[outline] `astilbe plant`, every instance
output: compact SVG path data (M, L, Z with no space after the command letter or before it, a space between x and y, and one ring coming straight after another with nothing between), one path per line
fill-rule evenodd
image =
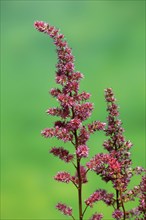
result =
M83 77L83 74L78 71L75 71L74 62L74 57L71 49L64 38L64 35L59 33L59 30L45 22L40 21L36 21L34 25L37 30L50 36L53 40L55 45L58 58L58 62L56 66L56 83L59 84L58 88L51 89L50 93L59 103L59 107L54 107L47 110L47 114L54 116L58 116L59 120L55 121L53 127L44 129L41 134L46 138L50 138L54 137L65 142L71 142L75 153L71 153L66 149L62 147L53 147L49 152L66 163L72 163L75 169L75 174L73 175L62 170L55 175L54 179L59 182L67 183L71 182L75 187L78 193L78 206L79 220L83 220L86 211L88 207L92 208L95 202L102 201L108 206L113 206L114 210L112 214L112 218L117 219L130 219L136 216L136 220L146 218L146 203L145 199L146 185L146 177L143 175L140 185L134 187L131 191L127 188L132 176L135 174L142 174L145 170L141 167L137 167L133 170L129 151L132 146L131 141L126 141L123 135L124 130L121 122L118 118L119 113L115 98L112 89L109 88L105 90L105 97L107 104L108 117L107 118L107 124L99 121L95 121L90 124L84 122L91 116L93 109L93 104L87 101L90 97L90 94L84 91L80 93L79 88L80 81ZM93 170L97 175L101 176L102 180L106 182L111 181L115 190L115 193L109 193L103 189L97 189L89 198L85 200L83 206L83 197L82 192L83 184L88 183L87 174L89 170ZM101 153L96 155L87 162L86 166L82 164L83 159L88 157L89 151L87 144L91 134L102 129L109 138L109 139L104 142L103 146L109 153ZM63 214L70 217L75 220L72 208L64 203L60 202L55 207ZM135 197L139 197L139 206L129 211L125 210L125 202L130 201L135 199ZM89 220L99 220L103 218L104 214L95 212Z
M134 217L138 220L139 219L144 220L146 217L146 176L142 176L142 181L138 186L134 186L134 188L130 190L128 188L128 184L130 183L131 179L135 174L140 175L145 172L144 168L140 167L132 168L132 162L130 156L130 150L133 144L129 141L126 141L123 134L124 130L122 127L122 123L118 117L119 115L118 106L112 90L113 89L109 88L105 90L105 97L107 104L108 117L107 118L107 126L104 130L105 134L109 137L107 141L106 139L103 144L104 148L109 152L107 153L101 153L96 155L87 163L87 167L101 177L103 181L108 182L112 182L113 186L115 190L115 194L109 198L109 194L106 193L103 200L104 202L108 201L108 205L112 205L114 209L112 216L115 219L130 219ZM125 203L129 201L133 201L137 198L139 198L139 206L131 210L126 210ZM86 201L91 203L96 202L92 198L90 202L90 199L94 194Z
M76 188L78 192L79 219L82 220L86 210L86 207L83 211L82 196L82 185L87 183L87 176L88 168L82 165L82 159L88 157L88 153L89 149L87 143L91 133L104 129L105 123L99 122L101 121L96 121L91 124L83 125L84 121L90 117L93 109L93 104L87 101L90 97L90 94L84 91L80 93L79 90L79 85L80 81L83 77L83 74L78 71L74 71L74 58L71 49L67 43L64 39L64 35L60 34L58 29L46 23L40 21L36 21L34 25L37 30L41 32L45 33L50 36L53 40L56 48L58 59L56 74L56 83L62 86L59 88L55 88L51 89L50 94L58 100L60 107L54 107L47 110L47 114L54 116L58 116L60 119L54 123L54 127L51 128L47 128L42 131L42 135L46 138L56 137L56 138L65 142L71 142L73 146L74 150L74 154L70 154L69 150L64 149L63 147L53 147L50 151L50 153L67 163L72 163L75 169L75 174L73 177L70 173L62 171L57 173L54 179L60 182L67 183L72 182ZM62 203L58 203L56 208L64 214L72 217L72 219L75 219L71 210L73 209Z

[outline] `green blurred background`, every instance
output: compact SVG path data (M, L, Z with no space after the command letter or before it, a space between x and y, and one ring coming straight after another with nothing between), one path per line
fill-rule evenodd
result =
M68 219L57 211L54 207L58 201L66 202L73 207L75 216L77 219L77 195L73 186L59 183L54 181L52 177L60 170L64 170L74 172L70 165L67 165L57 159L52 157L48 152L51 146L62 146L62 142L42 138L40 134L41 129L52 126L52 122L56 119L47 116L45 112L47 108L55 106L57 102L51 98L48 92L55 84L54 76L56 60L55 48L51 40L46 36L36 31L33 26L34 21L39 20L45 21L61 29L73 50L76 60L76 70L80 70L85 75L85 79L81 81L81 89L91 93L92 95L91 101L94 102L95 108L92 119L105 121L106 115L104 97L104 88L112 87L115 92L120 108L121 118L126 131L125 135L127 139L132 141L134 145L132 151L133 166L137 165L141 166L145 166L144 123L144 99L145 80L144 71L145 55L144 46L145 42L144 1L1 1L1 44L2 56L1 61L2 97L1 101L2 123L1 138L2 136L1 153L2 160L1 165L1 185L2 207L1 219L47 219L51 220L64 219ZM90 173L90 177L89 184L84 186L84 200L99 187L105 187L110 191L112 191L110 184L104 184L94 173ZM105 138L101 132L92 136L88 144L90 147L91 157L102 150L102 143ZM94 211L104 212L104 219L111 219L111 209L107 207L101 202L92 209L87 211L85 219L88 219ZM138 184L139 179L137 176L130 185ZM136 205L132 203L126 206L127 209ZM71 149L70 145L66 144L65 147Z

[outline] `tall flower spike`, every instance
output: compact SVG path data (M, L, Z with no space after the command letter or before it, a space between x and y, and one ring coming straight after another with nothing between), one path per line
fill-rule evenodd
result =
M122 172L119 172L120 183L119 182L115 183L115 188L118 187L119 189L119 184L120 184L120 188L123 192L126 190L132 176L131 168L131 164L130 153L129 151L132 145L131 141L126 141L124 136L123 134L124 130L121 125L122 125L121 121L119 120L117 116L119 116L119 110L118 112L119 107L117 106L115 97L113 92L111 88L109 88L105 90L105 97L107 104L108 117L107 118L108 122L107 127L105 130L106 134L109 138L109 139L105 141L103 145L105 148L109 153L109 155L111 155L117 159L118 163L120 163L121 171Z
M119 113L119 108L117 104L116 105L116 100L113 92L111 88L105 89L105 97L107 104L107 110L108 114L107 121L107 126L103 129L108 139L104 141L103 146L109 152L105 154L101 153L94 156L86 165L90 169L96 172L96 174L100 175L102 179L106 182L111 181L115 190L115 197L113 201L115 201L113 205L114 205L115 209L112 215L113 219L126 219L135 216L143 217L145 203L144 199L144 194L141 190L144 185L144 178L139 186L135 186L132 190L128 190L128 185L131 179L134 174L140 174L144 172L144 169L141 167L137 167L133 170L131 166L132 164L129 151L133 145L130 141L126 141L123 134L124 130L122 127L122 122L118 119ZM130 201L134 201L136 197L139 197L139 206L129 211L125 210L125 204L123 203ZM93 202L99 200L98 192L95 192L87 201L86 199L86 204L92 206ZM93 124L87 126L91 134L94 130L94 127L97 127Z
M44 137L52 137L54 136L64 141L64 142L68 141L72 141L71 135L72 131L81 127L83 121L90 117L93 109L93 104L89 102L85 102L90 98L90 94L85 92L79 93L79 81L83 78L83 74L78 71L74 71L74 58L72 54L72 51L68 44L64 39L64 35L60 34L58 29L52 26L47 23L41 21L37 21L33 24L37 30L44 33L48 35L52 38L57 49L58 62L56 66L57 70L56 71L56 80L57 84L61 84L62 89L57 88L51 89L50 94L57 99L61 106L57 108L51 108L47 110L47 113L51 115L61 117L63 121L67 118L71 120L64 126L64 130L62 136L58 129L53 130L53 129L48 128L41 132Z
M44 33L48 35L53 39L57 54L58 60L56 67L56 75L55 79L57 84L59 84L59 88L52 88L50 93L52 97L56 98L59 104L58 108L51 108L47 110L47 114L61 118L55 122L53 128L47 128L42 131L42 135L46 138L50 138L55 137L60 140L64 142L71 142L74 148L74 153L70 155L69 151L63 149L62 147L58 148L54 148L50 151L53 155L66 162L72 162L74 166L75 170L75 175L71 177L69 173L65 172L60 172L54 177L56 181L67 183L71 181L76 187L78 191L79 217L80 220L82 219L83 212L82 211L82 184L87 183L87 179L86 174L87 171L85 167L81 165L81 159L88 156L88 148L86 144L89 138L90 134L86 125L81 124L90 117L93 109L93 104L88 101L90 94L84 91L80 93L79 90L79 86L80 80L84 77L83 74L78 71L75 71L74 60L74 56L72 55L72 51L67 42L64 38L64 35L59 33L59 30L47 23L41 21L37 21L34 25L37 30ZM71 216L71 210L62 204L58 204L57 208L64 214L69 213ZM101 130L101 125L99 123L97 130ZM95 130L95 125L93 129Z

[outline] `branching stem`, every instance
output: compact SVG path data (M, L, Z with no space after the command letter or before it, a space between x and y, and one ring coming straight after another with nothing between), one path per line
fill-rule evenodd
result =
M88 207L88 206L87 204L83 212L82 217L83 217Z
M76 219L72 216L71 216L73 220L74 220Z

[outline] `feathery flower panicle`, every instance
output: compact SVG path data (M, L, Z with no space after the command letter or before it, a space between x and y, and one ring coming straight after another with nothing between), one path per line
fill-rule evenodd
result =
M55 136L55 132L54 128L47 128L45 129L41 132L42 136L45 136L43 137L48 138L49 137L50 138L54 136Z
M85 200L86 205L92 207L94 206L92 205L96 202L101 200L109 206L109 205L113 204L114 201L113 198L114 195L111 193L107 193L106 190L98 189L100 190L97 190L91 195L90 196L87 200Z
M101 220L103 218L103 214L97 213L93 214L93 216L88 220Z
M46 113L47 113L53 116L61 116L61 109L57 108L51 108L47 110Z
M130 169L131 164L130 153L129 151L132 145L131 141L126 141L123 135L124 130L121 125L122 125L121 121L117 118L119 115L118 107L119 108L115 102L116 100L114 96L114 94L111 88L109 88L105 90L105 97L107 104L108 117L107 118L108 122L107 127L105 131L107 137L108 135L109 139L104 141L103 145L106 150L108 151L109 157L114 157L117 161L117 163L115 163L115 166L119 164L119 170L117 169L120 175L116 176L117 180L118 181L114 182L114 186L115 188L120 187L120 188L123 192L125 191L132 176L132 173Z
M44 137L56 137L61 140L65 142L72 142L72 131L82 128L82 122L89 118L92 112L93 108L93 104L89 102L85 102L92 96L86 92L79 93L79 86L80 80L84 77L83 74L78 71L74 71L74 56L72 55L72 51L68 44L64 39L64 35L60 34L58 29L44 22L40 21L36 21L34 25L37 30L44 33L48 35L52 38L57 49L58 62L56 66L57 70L56 71L56 83L61 85L63 89L57 88L51 88L50 94L58 100L60 107L47 109L47 112L49 115L61 117L62 120L66 120L68 117L69 121L64 129L61 128L62 131L59 130L59 128L48 128L41 132ZM81 145L86 143L80 143Z
M59 158L67 163L71 162L73 160L74 156L74 155L68 153L70 152L66 150L62 147L58 147L60 148L53 147L50 151L50 153L51 153L55 156L59 157Z
M67 172L58 172L56 176L55 175L54 179L60 182L69 183L71 179L71 175Z
M72 50L65 39L63 34L61 34L59 30L47 23L40 21L36 21L34 25L37 30L44 33L48 35L53 39L57 54L58 60L56 67L56 73L55 80L58 85L59 83L59 88L52 88L50 91L51 96L55 98L58 102L60 106L50 108L45 112L49 115L54 116L61 118L55 122L53 127L44 129L41 133L45 138L50 138L55 137L60 140L64 142L71 142L75 150L74 155L69 153L69 152L61 147L57 148L55 147L51 149L50 153L62 160L68 163L71 162L76 170L74 176L70 176L70 174L66 172L60 172L53 178L60 182L68 183L71 181L76 187L78 191L79 208L80 212L80 219L83 213L81 213L82 207L81 199L82 191L82 184L87 183L87 169L81 165L81 159L88 157L88 152L89 150L86 143L89 139L90 133L104 129L105 123L102 123L99 121L92 123L92 125L83 125L84 121L88 119L91 115L93 110L93 104L88 101L91 95L84 91L79 93L80 80L85 77L81 72L75 71L74 58L72 54ZM69 211L63 204L59 204L57 208L65 214Z
M99 192L97 192L99 191L95 192L86 200L85 201L85 202L87 206L93 207L93 204L101 199Z
M58 138L58 139L63 141L66 142L71 141L73 137L74 136L70 133L69 133L68 129L57 126L54 128L48 128L44 129L41 133L44 137L48 138L49 136L49 138L54 137Z
M68 205L66 205L62 203L58 203L56 206L57 209L65 215L72 216L72 208L67 206Z
M108 139L104 141L103 146L109 152L106 154L97 154L85 165L90 169L96 172L96 174L100 175L102 179L106 182L111 181L115 190L116 198L114 199L116 204L116 209L111 216L116 219L125 219L131 217L135 215L139 216L143 214L140 214L145 212L143 208L145 203L143 198L144 198L143 193L140 188L140 186L135 186L132 190L128 190L127 188L132 176L135 174L142 174L145 170L141 167L137 167L133 169L131 166L132 164L130 156L132 154L128 151L131 149L132 145L131 141L126 141L123 134L124 130L122 127L122 122L118 119L119 113L119 106L115 103L116 101L114 94L111 88L105 89L105 97L107 104L107 110L108 114L107 121L108 122L106 128L103 129ZM141 200L139 201L140 205L134 209L130 211L125 211L124 203L130 201L134 201L138 196ZM88 125L91 130L92 132L92 128ZM140 206L142 211L140 211Z

